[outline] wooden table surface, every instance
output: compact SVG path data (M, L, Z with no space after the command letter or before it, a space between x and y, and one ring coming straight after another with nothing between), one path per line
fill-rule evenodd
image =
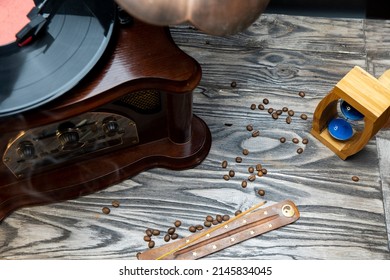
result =
M264 14L247 31L224 38L205 34L188 26L171 27L172 35L177 44L201 64L203 71L202 81L194 93L194 113L202 118L209 126L213 139L209 156L198 166L190 170L176 171L161 169L150 170L100 192L74 200L44 206L24 208L13 213L0 226L0 259L136 259L136 253L147 249L147 244L143 239L145 229L150 228L166 231L177 220L182 220L182 225L177 231L181 237L189 236L189 225L202 224L207 215L228 214L232 216L237 209L245 209L265 199L268 205L287 199L294 201L301 213L300 219L292 224L246 241L206 257L212 259L390 259L389 245L390 219L390 129L378 133L361 152L344 162L310 134L312 116L317 104L327 93L353 66L359 65L378 78L390 65L390 21L358 19L336 19ZM251 104L261 104L264 98L270 99L267 107L279 109L285 106L295 111L290 125L282 118L275 120L265 111L250 109ZM248 166L261 163L269 172L242 189L241 181L248 177ZM245 128L249 124L261 132L259 137L253 137ZM235 170L235 177L228 181L222 179L229 169ZM291 138L308 139L308 145L291 143ZM163 234L154 238L157 247L164 244ZM101 210L106 206L112 208L109 215L103 214ZM228 170L220 168L223 160L228 160ZM259 188L266 192L263 198L255 193ZM119 200L119 208L111 207L112 200ZM241 164L234 162L237 156L244 157ZM302 113L309 115L307 121L299 118ZM280 144L279 137L286 137L287 143ZM299 90L306 92L304 99L298 95ZM305 149L301 155L296 152L299 146ZM250 150L247 156L242 155L243 148ZM355 175L361 179L357 182L350 180Z

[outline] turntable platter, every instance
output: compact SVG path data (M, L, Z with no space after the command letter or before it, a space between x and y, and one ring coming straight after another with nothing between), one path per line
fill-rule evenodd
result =
M16 114L42 105L64 94L76 85L94 66L103 54L110 40L114 27L116 6L113 1L85 0L66 0L48 24L42 34L29 44L21 48L15 42L0 47L0 117Z

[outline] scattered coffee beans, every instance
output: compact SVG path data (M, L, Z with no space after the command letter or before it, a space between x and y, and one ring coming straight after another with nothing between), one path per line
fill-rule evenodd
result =
M230 179L229 175L224 175L223 178L225 181L231 180Z
M217 223L221 223L223 221L222 216L218 214L217 216L216 214L216 220L219 222Z
M264 100L263 98L263 104L267 105L268 103L269 105L269 100L265 98Z
M293 110L289 110L288 113L289 116L294 116L295 112Z
M242 155L248 155L249 154L249 150L247 149L243 149L242 153L244 154Z
M152 233L155 237L156 236L160 235L160 231L155 229L155 230L152 231Z
M360 180L358 176L352 176L352 179L354 182L358 182Z
M167 242L169 242L171 238L172 237L168 234L167 233L164 237L164 241Z
M256 109L256 105L255 104L251 104L250 108L251 110L255 110Z
M268 111L269 114L271 114L275 111L274 110L273 108L269 108Z
M106 207L104 207L103 206L102 211L104 214L109 214L110 212L110 208Z
M262 177L264 174L260 169L257 173L257 176Z
M301 114L301 117L300 115L301 119L306 120L308 119L308 116L305 114Z
M151 237L147 235L146 236L145 235L143 239L145 239L143 240L147 242L151 241Z
M206 221L211 222L215 219L211 216L209 214L206 218Z
M230 218L230 216L228 215L223 215L222 217L223 221L228 221Z
M178 238L178 234L177 233L173 233L175 234L172 234L171 239L174 240Z
M304 96L305 98L305 92L301 91L299 92L299 96L303 98Z
M308 145L309 140L306 138L305 137L302 141L302 143L306 145L307 143Z
M237 163L241 163L242 162L242 158L240 157L236 157L236 159L235 159Z
M286 138L284 137L282 137L279 139L281 143L285 143L286 142Z
M283 107L282 110L283 112L287 112L288 111L288 107Z
M255 181L256 177L255 175L250 175L248 178L249 181L251 182Z
M196 225L196 229L199 231L204 229L205 228L201 225Z
M294 144L298 144L299 143L299 139L297 138L293 138L292 141Z
M235 171L234 170L230 170L229 173L229 174L230 177L234 177L235 175Z
M241 210L237 210L235 213L235 216L237 216L241 214L243 212Z
M145 232L147 236L150 236L148 237L152 236L152 230L151 229L147 229Z
M151 250L155 245L155 242L154 241L150 241L148 244L148 246Z
M272 114L272 118L276 120L277 118L278 120L279 115L275 112L273 113Z
M261 164L257 164L256 167L256 171L260 171L262 169L262 165Z
M252 134L253 137L257 137L261 134L260 133L257 129L256 131L253 131Z
M213 222L208 221L205 221L204 224L205 227L211 227L212 223Z
M243 180L241 184L242 188L246 188L247 186L247 181Z
M196 227L194 226L190 226L189 229L190 232L196 232Z
M254 168L252 166L248 168L248 172L251 173L255 172L254 171Z
M290 118L292 117L288 116L286 118L286 122L287 124L291 124L292 119Z
M168 234L172 235L175 231L176 229L174 227L170 227L168 230Z
M258 107L258 109L262 110L266 109L265 108L263 104L259 104Z
M253 126L249 124L249 125L246 126L246 129L249 131L253 131Z
M176 227L180 227L181 225L181 221L177 220L174 222L174 224Z
M303 150L302 148L298 148L297 151L298 154L300 154L304 151Z
M112 202L112 206L116 208L120 206L120 202L116 200L115 200L113 201Z
M265 195L265 191L261 189L260 190L259 188L258 193L260 196L264 196Z
M229 163L225 160L224 160L221 165L223 167L221 168L226 168L228 164Z
M283 111L281 110L277 110L276 113L278 115L282 115Z
M262 168L261 170L264 175L266 175L268 171L266 170L268 169Z
M234 81L231 82L231 87L234 88L237 86L237 83Z

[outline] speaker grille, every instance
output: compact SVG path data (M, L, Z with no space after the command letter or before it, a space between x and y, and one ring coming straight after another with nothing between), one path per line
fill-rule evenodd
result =
M151 113L155 113L161 110L161 95L159 91L151 89L143 90L130 93L120 99L119 102L123 105L127 106L136 111L140 113L150 114Z

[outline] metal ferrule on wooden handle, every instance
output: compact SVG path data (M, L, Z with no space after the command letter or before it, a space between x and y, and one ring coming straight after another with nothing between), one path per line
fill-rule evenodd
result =
M292 223L299 219L300 214L295 204L291 200L286 200L267 207L258 209L248 213L244 213L218 225L218 228L212 228L208 230L200 232L166 245L148 250L139 254L137 259L144 260L154 260L158 259L171 260L195 260L229 247L251 238Z

